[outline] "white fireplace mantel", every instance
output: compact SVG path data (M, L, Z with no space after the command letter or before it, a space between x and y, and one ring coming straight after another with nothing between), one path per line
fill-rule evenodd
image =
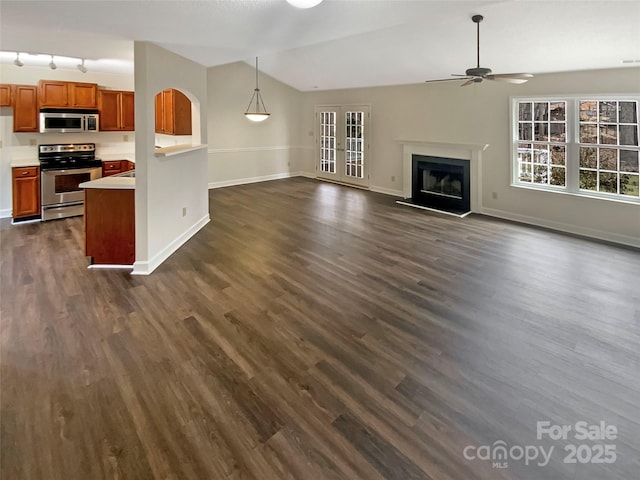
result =
M470 183L471 195L470 204L472 212L480 212L482 199L482 154L489 146L489 144L478 144L450 143L421 140L397 140L397 142L403 145L403 194L404 198L410 198L412 194L412 156L417 155L434 156L438 157L451 158L470 161L470 170L471 178Z

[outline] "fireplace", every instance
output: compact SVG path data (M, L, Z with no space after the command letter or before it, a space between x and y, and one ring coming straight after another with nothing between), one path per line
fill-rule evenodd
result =
M412 203L423 207L432 208L460 215L470 212L470 162L458 159L419 155L412 155Z
M481 213L482 209L482 153L490 146L486 144L447 143L424 140L398 140L402 145L403 157L403 168L402 199L396 203L420 209L433 209L462 218L471 212ZM419 162L432 163L431 168L421 168L421 173L414 169ZM420 175L420 183L416 180Z

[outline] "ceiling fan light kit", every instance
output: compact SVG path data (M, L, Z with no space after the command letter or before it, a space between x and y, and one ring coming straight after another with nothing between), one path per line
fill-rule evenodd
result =
M427 80L426 83L457 80L467 80L460 85L462 87L476 83L480 83L484 80L496 80L514 84L519 84L526 83L529 78L533 78L533 74L524 73L493 74L491 69L480 66L480 24L484 18L482 15L475 15L470 18L477 25L477 62L476 66L466 70L464 74L452 74L452 76L458 78L434 80Z

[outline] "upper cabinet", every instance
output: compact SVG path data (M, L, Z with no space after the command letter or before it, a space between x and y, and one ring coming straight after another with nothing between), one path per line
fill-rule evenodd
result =
M155 96L155 127L156 133L171 135L192 135L191 107L191 102L188 97L178 90L174 89L166 89Z
M12 85L13 107L13 132L38 132L38 91L36 86L32 85Z
M92 83L70 82L47 80L39 80L39 99L41 108L82 108L93 109L97 108L97 84Z
M12 106L12 86L9 84L0 84L0 106Z
M135 130L134 115L134 92L128 91L106 90L99 90L100 131L131 131Z

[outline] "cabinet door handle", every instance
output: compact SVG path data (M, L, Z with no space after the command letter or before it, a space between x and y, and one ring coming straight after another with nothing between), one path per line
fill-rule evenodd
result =
M28 175L30 173L28 171L24 171L20 174L24 175Z

